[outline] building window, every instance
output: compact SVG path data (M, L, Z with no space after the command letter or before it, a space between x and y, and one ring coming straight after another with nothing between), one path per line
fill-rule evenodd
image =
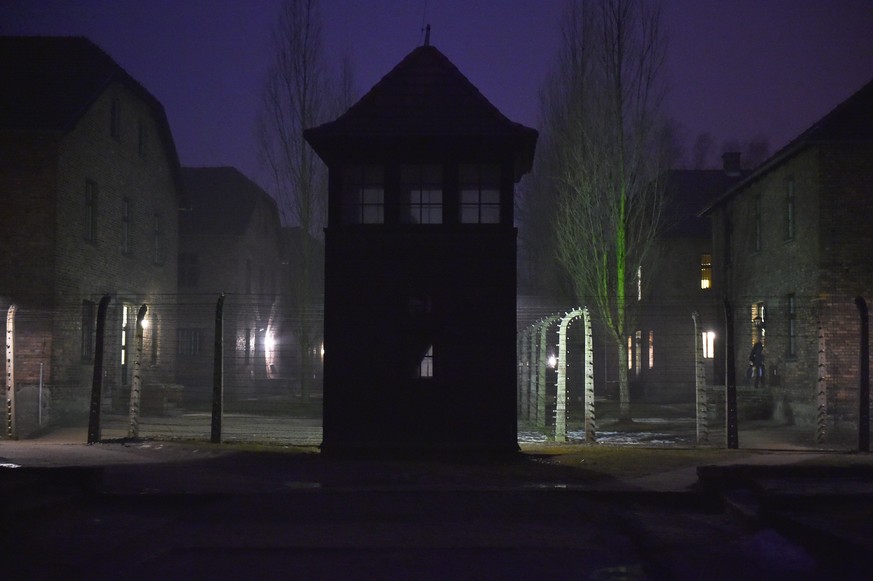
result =
M423 378L433 378L433 346L429 345L427 350L420 362L418 372L418 377Z
M797 353L797 332L796 309L796 298L794 294L789 294L787 297L788 330L787 353L788 357L795 357Z
M648 336L648 368L653 370L654 364L654 332L650 330Z
M177 355L185 357L199 356L201 353L203 330L198 328L181 328L177 330Z
M153 217L153 250L154 254L153 258L154 264L162 264L164 257L162 222L161 215L156 212Z
M708 359L714 358L714 351L715 331L706 331L701 334L702 336L703 358Z
M121 138L121 103L119 98L113 98L111 102L110 113L110 136L119 141Z
M251 328L245 328L245 335L244 339L245 343L244 348L244 364L249 365L251 361L253 341L254 337Z
M381 166L371 165L350 165L343 168L343 187L340 212L341 222L345 224L384 224L384 171Z
M761 195L757 194L754 198L754 249L756 252L761 250L762 246L762 202Z
M85 240L96 244L97 197L98 193L96 183L90 180L86 180L85 185L84 214L84 224L83 235Z
M787 240L792 240L795 236L795 182L793 177L786 180L785 203L785 236Z
M760 341L763 345L765 339L766 319L766 307L765 303L761 302L756 304L752 305L751 309L752 321L752 344Z
M188 252L180 252L178 260L178 283L180 288L196 288L199 282L199 260L196 254Z
M500 222L500 168L497 164L477 165L461 165L459 169L460 195L460 222L470 224L495 224Z
M629 371L633 369L633 337L628 335L627 344L627 367Z
M131 218L130 207L130 202L129 198L124 198L122 201L122 236L121 247L124 254L130 254L130 222Z
M127 385L128 381L131 355L130 356L131 346L131 336L134 331L136 316L132 309L135 307L128 305L122 305L122 315L120 339L121 339L120 350L120 377L122 385Z
M712 256L708 254L701 255L700 268L700 288L705 290L706 289L712 289Z
M81 339L81 357L82 361L92 361L94 353L94 342L96 305L93 301L87 300L83 300L82 304Z
M401 222L416 224L441 224L443 217L442 194L442 167L438 165L413 165L401 167Z

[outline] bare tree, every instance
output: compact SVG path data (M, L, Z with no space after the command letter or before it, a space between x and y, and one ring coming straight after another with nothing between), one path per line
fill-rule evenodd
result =
M321 274L322 246L321 237L326 218L327 179L324 165L303 138L303 130L318 125L348 106L353 92L351 61L347 58L340 75L339 90L330 80L321 43L321 22L317 0L284 0L273 35L275 58L268 72L262 95L262 108L257 128L261 157L272 179L272 188L281 212L283 224L299 228L299 236L294 237L291 278L292 322L299 346L301 394L307 398L318 355L316 341L320 319L314 309L321 286L317 279Z
M662 95L659 83L666 45L660 29L660 10L651 3L634 0L576 0L570 3L564 21L561 51L546 91L544 125L549 137L549 167L560 202L555 220L557 257L572 282L578 302L592 307L617 349L621 418L630 418L627 338L634 330L637 304L642 287L642 269L660 228L664 191L660 181L668 162L663 146L664 119L661 113Z

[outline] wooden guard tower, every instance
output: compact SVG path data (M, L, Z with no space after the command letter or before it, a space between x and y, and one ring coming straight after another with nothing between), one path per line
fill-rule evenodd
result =
M513 224L514 185L531 167L538 132L506 119L439 50L427 44L412 51L358 102L336 120L305 131L304 136L329 168L329 204L325 243L325 325L323 451L386 450L447 450L496 452L517 451L516 406L516 230Z

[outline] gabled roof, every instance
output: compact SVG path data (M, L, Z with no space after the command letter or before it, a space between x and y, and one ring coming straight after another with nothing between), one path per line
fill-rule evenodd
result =
M177 183L181 183L178 156L164 109L161 103L99 47L84 37L14 36L0 38L0 132L70 132L112 81L123 84L145 101L154 113L161 139L167 151Z
M241 236L246 232L257 204L261 202L270 205L275 211L276 205L274 199L237 169L232 167L184 167L182 172L190 206L180 213L179 227L181 236ZM278 227L278 210L276 210L276 218Z
M509 120L493 105L476 88L445 55L430 44L416 48L379 81L375 86L345 113L335 120L305 131L304 136L321 156L339 139L358 138L395 139L407 137L442 138L462 138L481 137L515 141L515 147L526 152L531 160L537 136L537 131Z
M827 143L873 143L873 79L855 93L803 132L759 166L747 177L703 210L700 215L707 214L713 209L732 197L741 189L766 174L772 169L780 165L807 147Z
M731 174L722 169L694 170L677 169L669 172L666 187L668 198L665 220L665 231L663 235L669 237L708 237L710 233L710 223L708 218L698 217L703 210L751 172L746 171Z

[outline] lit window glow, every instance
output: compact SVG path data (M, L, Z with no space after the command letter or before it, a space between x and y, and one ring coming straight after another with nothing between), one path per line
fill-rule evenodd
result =
M712 288L712 258L710 254L701 254L700 275L700 288L705 290Z
M648 368L653 370L654 364L654 332L650 330L648 337Z
M714 349L715 331L704 331L702 335L703 357L707 359L714 358Z
M426 378L433 377L433 346L431 345L422 359L420 363L419 370L419 377Z

